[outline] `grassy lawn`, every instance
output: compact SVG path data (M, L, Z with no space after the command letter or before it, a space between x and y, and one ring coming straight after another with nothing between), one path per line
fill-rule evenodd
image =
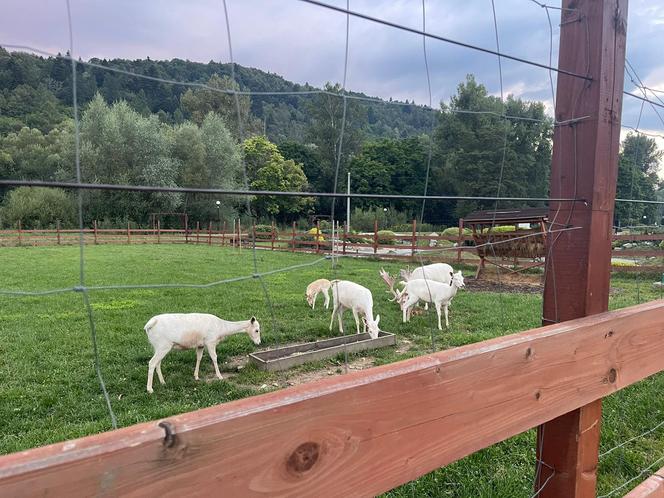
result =
M176 288L92 291L91 296L103 374L120 427L143 422L276 389L306 380L312 374L334 375L343 373L343 359L338 358L296 368L288 372L268 374L249 366L237 367L242 357L256 348L245 334L232 337L218 346L220 367L227 379L216 381L207 352L201 365L201 382L193 380L195 351L171 351L162 364L167 385L155 384L155 394L147 395L145 388L148 361L153 352L142 328L150 317L161 312L210 312L230 320L248 319L253 313L262 322L263 348L337 335L328 331L330 312L322 309L322 295L314 312L306 304L303 291L309 282L320 277L350 279L367 286L374 292L375 312L381 315L381 329L398 334L398 347L350 357L351 365L383 364L430 352L435 313L416 317L408 324L402 324L399 309L387 300L386 288L377 275L381 265L395 274L398 264L348 259L340 260L335 274L329 261L297 270L265 276L275 315L273 322L258 280L253 279L202 289ZM79 293L69 292L39 297L0 297L0 453L6 453L103 431L111 426L94 371L88 319ZM94 246L86 248L86 279L88 285L113 285L171 283L204 283L253 273L251 251L202 246L137 245L133 246ZM534 431L529 431L390 492L388 496L529 496L534 470ZM437 349L454 347L538 326L541 313L540 294L473 292L468 290L458 293L451 312L449 331L435 332ZM39 290L70 287L78 283L78 247L1 248L0 287L7 289ZM606 399L602 433L603 451L664 421L664 376L658 375ZM600 495L618 486L664 455L664 427L605 456L600 463ZM650 283L656 279L630 275L613 277L612 309L661 297ZM260 272L316 260L317 256L259 251L256 260ZM351 312L345 315L346 330L355 330Z

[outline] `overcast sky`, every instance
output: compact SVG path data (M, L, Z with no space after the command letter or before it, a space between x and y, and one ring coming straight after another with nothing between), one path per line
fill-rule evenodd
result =
M177 58L206 62L210 60L227 62L229 54L221 0L71 0L76 55L81 57L170 59ZM233 45L236 62L279 74L292 81L322 86L326 81L341 82L343 75L345 32L345 15L295 0L228 0ZM407 99L426 104L428 99L421 37L351 17L347 88L385 98ZM65 0L2 0L2 14L0 18L0 44L22 44L53 52L65 52L69 46ZM627 57L649 87L664 89L664 3L651 0L631 0L629 7ZM548 64L550 35L546 12L530 0L496 0L500 44L503 52ZM496 57L429 39L427 43L434 104L447 100L467 73L472 73L497 96L500 90ZM496 48L490 0L426 0L428 32L489 48ZM526 99L537 99L552 104L547 70L503 60L504 91ZM422 24L422 5L420 0L350 0L351 9L419 29ZM645 105L640 128L664 134L664 125L652 109ZM636 126L641 103L627 96L624 103L623 124ZM559 11L551 10L554 27L553 66L557 61ZM334 5L345 6L345 0L326 0ZM625 89L636 92L634 86L626 79Z

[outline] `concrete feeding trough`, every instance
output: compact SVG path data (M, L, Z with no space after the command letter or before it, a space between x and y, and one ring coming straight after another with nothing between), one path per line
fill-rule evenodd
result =
M344 336L270 350L250 354L248 359L262 370L273 371L280 371L309 362L330 358L346 351L350 353L380 348L397 344L394 334L381 331L376 339L371 339L368 333L358 334L354 333Z

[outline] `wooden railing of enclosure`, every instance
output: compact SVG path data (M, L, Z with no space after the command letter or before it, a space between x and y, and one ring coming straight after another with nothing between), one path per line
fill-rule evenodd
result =
M298 230L294 224L288 230L280 229L273 224L270 231L254 231L256 227L231 226L229 230L226 224L210 223L202 225L198 223L190 229L162 229L158 225L154 228L127 228L101 229L96 223L83 231L85 244L195 244L217 246L252 247L252 231L255 235L256 247L263 250L330 254L332 249L330 230L322 230L320 240L308 231ZM385 239L379 238L380 228L376 223L373 231L363 233L349 234L342 230L335 237L335 252L345 255L377 257L383 259L400 259L419 262L420 256L430 260L445 261L473 265L478 263L473 237L462 232L452 235L441 235L430 232L420 232L414 219L410 233L396 233L393 238ZM615 265L621 271L664 272L664 249L660 249L659 244L664 245L664 233L642 234L612 234L612 241L637 242L653 242L652 247L643 249L614 248L612 256L629 260L637 257L642 260L638 266ZM0 230L0 246L38 246L79 244L80 231L72 229L48 229L26 230L19 225L15 230ZM520 257L505 257L504 262L518 266L526 266L532 259ZM643 258L652 258L647 264L643 265ZM496 234L496 241L506 234Z
M664 300L595 315L282 390L123 429L0 457L0 496L159 496L178 492L193 495L244 496L368 496L381 493L495 443L518 434L664 370ZM587 421L588 426L601 423L598 419Z

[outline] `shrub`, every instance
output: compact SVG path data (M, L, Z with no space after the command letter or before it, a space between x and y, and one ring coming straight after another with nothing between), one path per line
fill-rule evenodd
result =
M633 261L612 261L612 266L621 267L632 267L637 266L637 263Z
M355 208L351 215L351 224L352 228L362 231L373 231L374 227L374 221L377 220L379 227L384 227L409 224L412 219L407 213L401 212L391 209L384 211L383 208L376 208L372 210L363 210L359 208Z
M255 236L256 240L271 240L272 236L272 225L255 225Z
M0 218L5 225L16 226L20 219L23 228L29 229L34 228L46 228L54 226L58 220L65 227L74 225L76 209L74 201L64 190L53 188L42 188L20 187L13 190L6 196L4 205L0 211Z
M499 233L512 232L517 230L517 228L513 225L502 225L500 226L488 227L483 229L481 233Z
M356 231L352 231L351 233L347 233L346 236L346 241L350 243L354 243L369 244L373 242L372 240L365 237L359 234L358 235Z
M402 224L398 224L390 226L390 230L397 232L401 232L412 233L412 222L410 223ZM416 230L419 232L430 232L435 231L435 227L429 223L416 223Z
M458 227L449 227L442 231L441 235L448 236L458 236L459 232L459 231ZM469 236L473 235L471 230L467 228L463 228L463 235Z
M388 230L381 230L377 232L377 240L379 244L384 245L395 245L397 242L396 238L396 234L392 231Z

